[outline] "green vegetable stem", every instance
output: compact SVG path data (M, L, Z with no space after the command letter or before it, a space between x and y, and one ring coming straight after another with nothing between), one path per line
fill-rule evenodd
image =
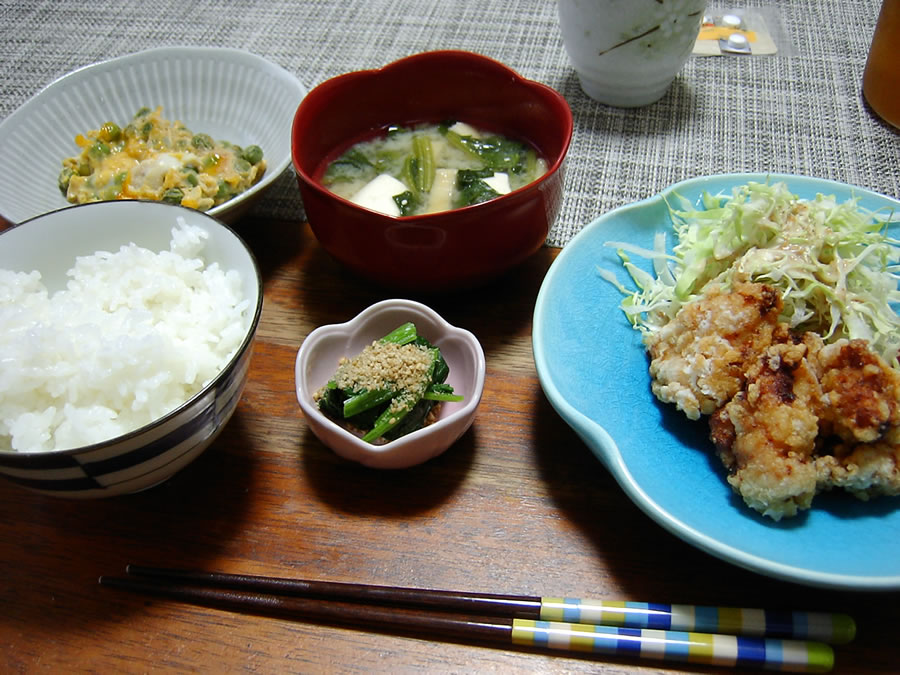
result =
M414 158L415 162L415 173L413 177L415 187L420 192L428 193L432 187L436 171L431 141L427 136L416 135L412 141Z
M421 428L426 424L428 415L437 403L462 401L463 397L454 393L453 387L445 382L449 372L449 367L439 349L417 333L416 325L407 321L377 341L379 345L393 345L400 348L410 344L419 358L427 353L428 362L420 381L402 386L388 374L378 381L378 385L368 388L358 385L358 381L342 373L343 363L333 378L317 394L318 407L324 413L337 421L362 431L362 440L371 443L380 439L390 441ZM354 368L365 367L364 353L355 359ZM367 375L358 380L370 381Z

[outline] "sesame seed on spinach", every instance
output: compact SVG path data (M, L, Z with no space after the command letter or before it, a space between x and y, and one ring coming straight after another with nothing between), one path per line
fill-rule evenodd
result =
M445 382L450 370L439 348L418 334L414 323L407 322L367 347L356 357L342 360L333 378L315 394L317 405L322 412L340 424L361 431L363 440L370 443L391 441L426 426L429 414L437 403L444 401L452 402L464 400Z

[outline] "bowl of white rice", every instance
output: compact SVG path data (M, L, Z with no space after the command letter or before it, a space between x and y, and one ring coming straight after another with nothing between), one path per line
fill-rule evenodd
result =
M119 495L143 490L165 481L204 451L222 430L236 408L245 383L262 305L262 284L254 255L232 229L203 212L158 202L116 201L74 206L47 213L0 232L0 475L26 488L57 496L85 498Z

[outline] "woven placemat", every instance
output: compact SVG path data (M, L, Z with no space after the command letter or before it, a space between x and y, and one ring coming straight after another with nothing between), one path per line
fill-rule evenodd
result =
M654 105L636 109L617 109L596 103L582 93L562 45L555 2L544 0L444 0L365 0L277 2L242 0L146 0L140 3L23 0L0 4L0 118L4 118L47 84L77 67L151 47L178 45L224 46L250 50L293 72L309 87L349 70L378 67L409 54L434 49L467 49L499 59L525 76L553 86L569 100L575 119L575 131L567 165L566 193L561 212L546 244L561 247L587 223L613 208L650 196L672 183L701 175L744 171L796 173L847 182L896 197L900 192L900 134L868 111L860 90L866 55L880 4L879 0L830 1L740 2L741 9L766 11L784 47L776 56L692 57L666 96ZM294 178L287 171L254 209L257 216L291 219L303 213ZM710 11L732 6L713 2Z

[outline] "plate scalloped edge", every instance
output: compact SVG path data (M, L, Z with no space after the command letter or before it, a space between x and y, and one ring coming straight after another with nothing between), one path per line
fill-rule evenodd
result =
M792 582L835 589L870 590L900 590L900 573L875 575L839 573L811 569L802 565L781 562L765 555L759 555L723 541L685 520L682 516L660 502L634 476L617 442L604 426L570 402L557 385L548 355L549 342L548 315L553 313L549 305L559 298L554 294L572 260L589 244L593 245L599 231L615 219L631 217L655 209L666 209L665 198L674 193L684 193L688 196L706 190L714 194L749 181L786 181L793 192L819 192L858 196L862 200L872 200L900 211L900 202L865 189L828 180L783 174L742 173L700 177L679 182L646 199L617 208L601 216L586 226L565 246L551 266L538 293L534 311L533 352L540 383L552 406L610 471L631 500L652 519L679 538L714 556L754 572ZM716 474L716 480L724 484L722 477ZM754 514L748 514L748 519L755 518ZM653 399L648 390L646 396Z

